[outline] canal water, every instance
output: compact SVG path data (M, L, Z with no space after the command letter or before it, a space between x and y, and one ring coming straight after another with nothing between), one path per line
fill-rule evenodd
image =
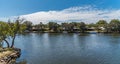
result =
M21 48L22 52L21 57L16 61L20 64L120 64L120 35L118 34L74 34L50 33L29 33L27 34L18 36L15 41L15 46L19 48Z

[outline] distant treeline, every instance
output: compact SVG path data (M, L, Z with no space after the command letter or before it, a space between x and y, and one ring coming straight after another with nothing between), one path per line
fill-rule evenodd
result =
M83 22L69 22L71 23L66 22L59 24L55 22L50 22L46 24L43 24L41 21L39 24L33 25L32 22L28 21L26 21L23 23L27 26L26 31L27 32L35 31L40 32L44 32L59 33L64 32L73 33L78 32L83 33L93 31L100 32L109 33L118 32L119 34L120 30L120 20L116 19L112 19L109 23L105 20L99 20L98 22L94 23L87 24Z

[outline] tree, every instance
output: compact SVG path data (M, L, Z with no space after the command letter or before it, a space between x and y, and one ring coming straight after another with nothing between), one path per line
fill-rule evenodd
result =
M7 47L10 47L10 45L8 41L7 40L8 36L9 38L10 33L7 31L9 31L9 27L8 29L9 25L5 22L0 21L0 32L1 30L0 35L0 42L5 42L7 45Z
M50 22L48 23L49 27L49 30L53 30L54 32L58 32L58 28L60 26L55 22Z
M96 24L96 29L99 31L100 30L108 32L108 23L104 20L99 20Z
M111 20L110 24L109 22L110 27L113 32L118 32L119 31L120 33L120 21L118 19L114 19L112 20Z
M96 24L92 23L88 24L85 25L87 25L87 29L88 28L96 27Z
M104 20L100 20L96 23L98 27L105 27L107 24L108 23Z
M32 22L30 21L25 21L24 23L26 26L26 30L29 30L29 32L32 28Z
M86 26L84 22L81 22L80 25L80 29L82 33L84 33L86 28Z
M44 29L44 25L41 21L38 25L39 32L40 31L42 31L43 33Z
M9 27L10 31L9 30L10 33L10 37L12 38L12 42L11 49L14 45L14 42L17 35L18 34L19 34L23 33L26 28L27 27L23 24L21 23L25 20L17 18L18 19L14 22L10 24L9 25L10 29Z
M9 47L13 48L15 39L17 35L23 33L26 28L26 27L23 23L22 25L23 20L20 20L18 17L17 20L14 22L10 22L8 23L4 22L0 22L0 32L1 30L0 35L0 40L1 42L5 41L7 43L7 47ZM10 42L6 41L9 39L11 39L12 43L10 47Z
M68 31L68 28L69 24L64 22L65 23L61 23L62 28L64 31Z
M73 32L74 27L74 23L69 23L68 27L69 31L69 32Z

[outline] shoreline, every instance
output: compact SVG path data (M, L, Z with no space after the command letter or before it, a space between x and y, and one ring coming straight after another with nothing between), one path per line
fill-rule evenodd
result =
M17 48L3 48L0 53L1 57L0 58L0 64L12 64L16 62L16 59L20 57L21 53L21 49Z
M35 31L32 31L28 32L23 32L26 33L61 33L65 34L74 33L78 33L82 34L80 33L87 34L94 34L92 33L96 34L94 33L98 34L97 33L110 34L120 34L120 32L106 32L100 31L102 32L92 31L87 31L83 33L84 32L43 32Z

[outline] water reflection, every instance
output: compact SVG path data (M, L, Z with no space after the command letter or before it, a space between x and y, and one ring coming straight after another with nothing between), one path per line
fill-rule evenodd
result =
M27 61L23 60L24 61L17 62L14 64L27 64Z
M120 64L120 60L119 62L120 56L120 37L119 35L103 34L64 34L44 33L41 34L37 33L29 33L27 36L27 34L24 36L19 36L19 39L17 38L15 46L16 46L22 49L22 56L17 60L22 62L17 62L20 64L54 64ZM27 61L23 61L20 59L24 59Z

